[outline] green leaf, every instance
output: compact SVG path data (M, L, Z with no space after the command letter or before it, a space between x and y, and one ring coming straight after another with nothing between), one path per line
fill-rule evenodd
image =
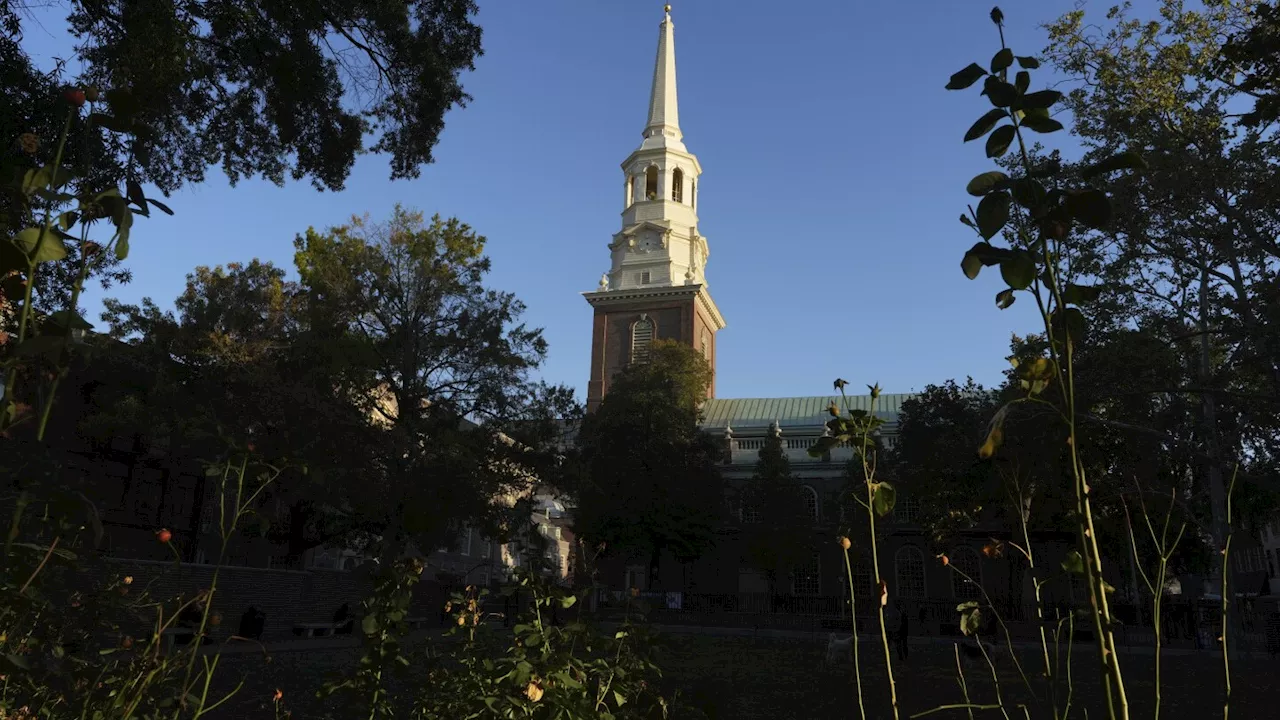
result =
M615 690L614 689L613 694L615 701L619 708L626 704L627 700L619 691Z
M980 174L971 179L967 185L965 190L971 195L977 197L981 197L999 189L1003 189L1009 178L1005 173L998 171L989 171Z
M1006 289L999 292L996 297L996 303L999 309L1003 310L1008 308L1015 302L1016 298L1012 289Z
M568 595L560 599L560 604L562 608L567 609L572 607L577 601L577 597L573 595Z
M1111 218L1111 204L1109 199L1103 191L1096 189L1089 189L1081 191L1067 191L1064 203L1064 208L1071 217L1085 225L1097 229L1105 228L1109 223Z
M994 55L990 63L991 73L997 73L1011 66L1014 60L1014 56L1012 50L1008 48L1003 48Z
M1063 125L1058 121L1052 118L1042 117L1035 115L1025 115L1022 120L1021 125L1038 133L1052 133L1063 129Z
M1124 169L1147 169L1147 164L1141 155L1133 151L1124 151L1092 165L1081 171L1081 176L1086 180L1101 174Z
M993 417L989 425L987 436L978 452L980 459L990 459L1003 443L1003 424L1008 413L1008 405L1000 408Z
M989 99L994 106L1007 108L1013 106L1018 100L1019 94L1015 86L1007 82L998 80L986 84L985 91Z
M41 239L42 228L25 228L17 234L14 239L18 246L37 263L58 261L66 257L67 251L61 240L52 232L44 232Z
M812 457L822 457L837 445L840 441L840 437L820 437L808 450L808 454Z
M873 484L872 506L880 517L888 515L893 509L896 503L896 489L886 481Z
M378 618L374 615L371 614L364 617L361 622L362 631L367 635L375 635L379 630L379 623Z
M78 314L65 309L56 311L49 316L46 321L51 324L64 330L69 329L90 330L93 326Z
M31 670L29 661L22 655L10 653L11 654L5 654L3 657L11 667L11 669L18 670L27 671Z
M95 112L88 115L88 120L91 124L95 124L110 131L121 134L129 132L132 127L132 123L130 118L123 118L104 113L99 113Z
M172 216L174 213L169 207L162 203L158 201L151 198L147 198L147 202L153 205L168 215Z
M970 218L968 215L962 214L959 218L961 223L972 228L976 228L976 224Z
M961 616L960 629L965 636L971 636L980 630L982 621L982 612L980 607L974 607L964 612Z
M1027 69L1036 69L1040 67L1040 63L1036 58L1029 56L1016 56L1016 59L1020 67Z
M1002 248L996 248L985 242L979 242L967 251L962 261L962 270L969 279L975 279L982 267L996 265L1010 255L1010 251Z
M1012 290L1024 290L1030 287L1036 276L1036 265L1033 259L1027 253L1017 252L1001 263L1001 276Z
M988 240L998 234L1008 221L1010 212L1011 197L1007 192L1002 191L989 194L980 202L976 211L976 217L980 233L983 238Z
M118 260L123 260L127 258L129 253L130 248L128 238L123 232L117 240L115 246L115 255Z
M956 606L956 612L963 612L967 610L980 607L978 601L974 600L970 600Z
M1083 314L1078 308L1072 307L1056 309L1050 317L1058 340L1063 340L1064 332L1071 343L1078 344L1084 340L1087 330L1087 323Z
M1068 283L1063 291L1062 298L1063 302L1069 304L1078 305L1087 304L1096 301L1101 294L1102 290L1102 286L1087 286Z
M963 140L967 142L982 137L992 130L1001 119L1008 117L1008 113L1005 109L996 108L986 113L974 123L966 133Z
M975 63L971 63L970 65L952 75L945 89L954 90L958 90L968 88L980 78L987 74L986 70Z
M1045 204L1047 197L1046 190L1039 181L1028 178L1018 178L1011 183L1011 190L1014 201L1024 208L1035 209Z
M1085 570L1083 558L1077 550L1070 550L1067 554L1061 564L1062 569L1067 572L1073 574L1084 574Z
M1017 73L1015 81L1015 87L1019 93L1025 93L1029 86L1030 82L1030 73L1024 70Z
M80 213L73 211L69 211L60 214L57 219L59 227L65 231L71 229L80 218Z
M145 214L149 211L147 205L145 196L139 183L132 179L126 180L126 197L137 207L139 212Z
M985 147L987 157L992 158L997 158L1003 156L1007 151L1015 136L1015 129L1013 125L1005 125L996 129L988 138Z
M1049 108L1060 100L1062 96L1061 92L1054 90L1044 90L1023 95L1018 109L1041 108Z

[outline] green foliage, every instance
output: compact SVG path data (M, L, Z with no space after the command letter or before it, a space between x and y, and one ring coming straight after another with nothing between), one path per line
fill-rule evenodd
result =
M371 151L390 155L391 178L413 178L430 161L447 112L469 100L459 79L481 53L481 29L474 23L475 3L446 0L360 0L283 12L262 0L238 0L211 5L193 0L160 0L141 7L129 2L78 2L69 4L66 17L76 44L82 82L131 90L127 95L105 92L94 108L93 123L112 132L140 131L129 141L106 140L92 130L77 134L72 144L105 161L106 183L117 184L132 176L171 192L184 183L204 181L208 168L220 165L232 182L258 174L278 184L307 177L317 188L342 189L358 153ZM46 78L32 65L20 39L25 29L18 7L5 2L0 9L10 29L0 50L10 89L0 101L0 117L40 117L39 105L58 95L63 69Z
M459 639L459 648L448 657L437 658L430 664L427 682L410 715L416 720L452 720L456 718L561 718L565 720L663 718L670 717L675 703L662 692L662 673L655 661L659 640L630 610L615 631L602 631L579 618L558 626L547 621L553 606L571 607L577 598L558 587L548 586L537 574L524 570L518 572L518 585L505 593L527 591L532 593L532 604L514 619L512 635L492 628L493 615L483 610L487 591L471 587L454 597L446 608L452 619L451 634Z
M414 589L424 569L421 561L415 558L397 560L375 571L373 592L362 604L360 626L365 650L354 673L327 682L319 692L320 697L334 698L330 701L371 718L395 718L396 712L385 683L396 672L410 665L410 661L401 650L401 638L407 633L407 621Z
M768 581L771 595L779 593L778 580L798 564L811 558L819 545L814 532L814 519L804 501L804 489L793 475L782 441L781 432L777 430L767 435L758 456L755 471L742 489L740 499L742 523L740 533L745 547L747 564L764 574Z
M601 406L585 419L578 439L584 470L576 496L575 531L594 545L605 542L610 553L626 553L648 559L654 579L661 556L668 553L681 560L694 560L711 547L724 520L724 492L717 466L724 453L715 440L699 430L699 405L705 397L711 376L706 360L693 348L668 340L654 342L648 363L632 365L616 375Z

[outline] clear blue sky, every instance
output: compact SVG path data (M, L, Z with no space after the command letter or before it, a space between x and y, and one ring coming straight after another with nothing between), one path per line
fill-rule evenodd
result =
M677 0L674 5L681 122L686 144L701 160L700 229L709 239L708 284L729 325L719 334L718 397L760 397L826 394L837 375L859 387L877 381L887 392L908 392L953 377L995 382L1004 368L1010 334L1034 328L1036 320L1025 301L1002 313L992 302L1001 285L996 272L968 282L959 270L960 257L975 238L956 220L969 200L963 188L970 176L990 168L979 143L961 144L967 126L990 107L976 92L945 92L948 76L973 60L985 64L999 43L987 15L992 3L954 0L885 2L740 0ZM607 243L619 228L623 178L618 164L639 144L646 114L662 5L658 0L535 2L480 0L485 54L463 82L475 101L449 114L436 161L415 181L390 182L385 158L364 156L341 193L319 193L303 182L281 188L257 179L231 188L215 169L206 184L182 190L169 201L177 216L138 220L129 263L135 282L110 292L131 302L147 296L169 306L192 267L261 258L290 268L295 233L342 223L352 214L387 215L395 203L462 219L488 237L492 287L513 292L528 305L527 322L544 328L551 348L544 379L586 391L592 312L579 293L593 289L609 261ZM1009 42L1019 54L1037 54L1046 42L1041 24L1072 8L1072 0L1006 4ZM58 8L36 11L42 27L28 21L25 43L41 62L68 51ZM93 289L85 316L96 320L102 293ZM1099 16L1110 2L1089 5Z

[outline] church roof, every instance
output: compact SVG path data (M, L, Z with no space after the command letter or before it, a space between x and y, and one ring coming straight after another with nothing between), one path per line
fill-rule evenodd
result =
M776 420L783 426L821 426L831 419L827 409L834 402L840 408L845 408L845 399L837 395L781 398L743 398L739 399L719 398L710 399L704 404L702 428L707 429L723 428L728 425L735 429L767 427ZM891 422L896 421L903 401L914 396L910 394L881 394L875 404L876 414ZM871 406L870 395L851 395L847 397L848 406L853 409L869 410Z

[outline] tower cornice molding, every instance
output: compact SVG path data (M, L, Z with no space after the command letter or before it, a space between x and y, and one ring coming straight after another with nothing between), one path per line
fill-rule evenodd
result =
M702 284L693 285L648 287L623 290L600 290L581 293L593 307L606 307L626 305L642 301L693 297L715 325L717 331L725 327L726 323L706 286Z

